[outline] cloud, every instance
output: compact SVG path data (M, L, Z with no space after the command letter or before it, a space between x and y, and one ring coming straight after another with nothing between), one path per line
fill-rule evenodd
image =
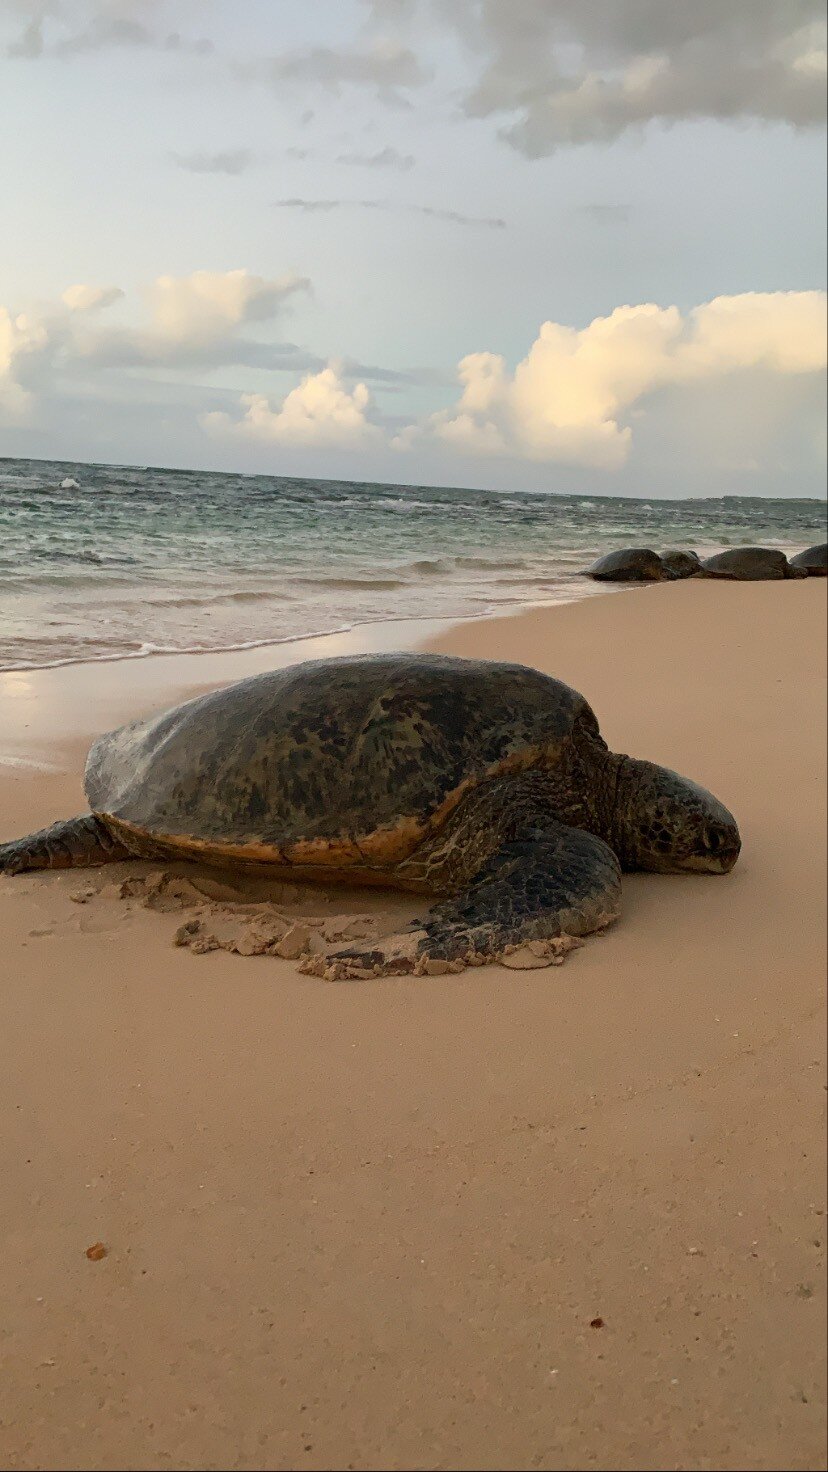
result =
M0 307L0 418L9 424L35 423L40 404L58 405L65 390L94 399L103 393L141 402L134 370L157 371L155 395L163 397L182 370L195 368L201 374L223 365L292 372L295 386L277 402L261 391L219 401L220 410L200 420L208 434L239 444L363 449L378 453L415 451L437 466L441 457L585 468L613 474L624 466L637 439L649 446L684 433L700 455L706 445L717 465L753 458L764 465L779 443L816 442L814 405L826 358L826 296L819 291L752 293L717 297L686 312L650 303L622 306L580 328L550 320L544 322L525 357L513 368L495 351L472 351L458 364L459 397L444 389L436 400L448 406L416 422L379 415L365 386L371 380L392 391L407 383L439 392L444 381L435 373L381 369L349 360L329 363L304 349L255 332L277 321L292 298L310 285L295 274L269 279L245 271L200 271L183 277L161 275L146 292L147 317L138 325L118 321L121 289L77 282L52 306L25 312ZM210 403L209 390L191 383L192 421ZM99 320L101 312L115 308L115 322Z
M210 367L242 362L252 366L281 366L272 362L268 345L245 339L239 331L246 326L272 320L291 296L310 289L309 279L292 274L269 280L240 269L227 272L196 271L187 277L160 276L147 291L151 320L149 329L109 328L75 338L75 353L92 363L111 366Z
M310 286L309 279L290 273L273 280L253 275L242 268L226 272L195 271L188 277L160 276L154 284L150 295L154 320L159 330L175 340L208 336L245 323L270 319L289 296Z
M635 431L665 415L660 395L671 394L666 417L682 413L669 406L685 401L697 441L706 435L724 462L730 441L744 441L744 409L739 409L739 424L729 425L727 405L744 405L747 382L762 409L748 435L760 456L765 440L781 432L798 403L812 404L812 388L789 391L782 383L807 376L810 385L826 361L826 294L806 291L720 296L686 313L649 303L621 307L579 329L552 321L545 322L525 358L511 372L502 356L486 351L468 354L457 367L462 391L457 403L416 423L381 423L374 414L364 381L349 391L344 380L353 378L355 369L341 364L308 375L276 406L264 394L243 394L236 415L223 412L206 415L201 422L209 434L264 443L310 447L369 447L430 454L442 448L460 457L548 463L616 473L628 461Z
M502 229L506 228L506 221L499 217L479 217L469 216L453 210L426 206L412 206L411 208L418 212L431 217L462 225L479 226L487 228Z
M286 82L320 85L338 94L344 86L373 89L384 102L399 103L403 100L400 91L420 87L430 74L410 49L392 40L381 38L369 47L345 47L311 46L267 58L255 66L254 71L274 84L280 85Z
M24 314L0 307L0 410L5 418L18 419L30 411L37 395L51 386L53 379L93 374L102 370L137 367L163 369L199 368L207 372L214 367L237 364L258 368L297 370L320 367L324 361L290 343L265 342L245 336L245 329L274 320L290 297L311 287L308 279L293 274L267 280L243 270L224 272L197 271L186 277L160 276L146 292L150 313L149 326L98 325L95 315L125 296L120 288L78 284L68 287L58 304Z
M202 416L201 423L208 434L216 436L232 435L279 445L309 448L361 448L381 440L381 430L366 417L371 403L367 386L360 382L350 391L345 387L336 366L330 365L317 373L308 375L274 408L263 394L246 394L240 398L243 416L237 420L223 412L213 412Z
M111 394L121 369L130 375L121 380L128 394L134 370L164 372L158 383L169 387L172 375L189 369L204 374L221 367L243 367L262 372L310 373L313 382L326 368L327 359L291 342L253 336L256 330L277 321L292 297L310 289L309 279L292 274L269 280L237 269L227 272L197 271L186 277L160 276L144 293L149 319L138 325L97 321L100 313L125 298L120 288L79 283L67 288L58 302L26 313L0 306L0 422L25 422L44 394L58 393L62 385L104 383ZM391 393L407 385L424 385L442 381L426 369L399 370L343 359L337 372L340 378L375 381ZM292 399L289 413L294 415L297 401ZM359 408L360 394L350 396Z
M309 199L293 197L274 201L275 208L295 209L308 213L326 213L342 209L359 209L385 211L401 211L421 214L465 226L501 229L506 228L506 222L502 218L468 216L459 212L426 205L409 204L385 199Z
M34 59L40 57L44 50L43 23L41 17L34 17L26 24L21 32L11 41L6 45L4 53L9 59Z
M825 120L826 28L822 0L792 0L779 4L749 0L628 0L608 5L605 0L428 0L426 9L433 22L451 29L477 79L462 98L462 109L468 117L506 116L501 137L529 158L541 157L565 145L610 140L654 120L669 123L691 119L782 121L802 129ZM400 35L421 7L392 0L369 0L375 23Z
M13 315L7 307L0 306L0 419L12 424L24 422L29 418L34 402L32 382L37 380L49 357L51 346L48 331L42 323L24 314Z
M683 316L677 308L646 304L620 307L579 330L548 320L527 355L510 375L503 357L486 351L470 354L461 361L457 372L464 391L454 408L433 415L422 430L466 453L513 456L614 470L625 463L632 444L632 427L623 421L648 396L664 388L678 389L733 373L756 370L775 375L806 374L823 370L826 360L825 294L815 291L778 293L755 293L718 297Z
M171 153L172 160L182 169L199 174L219 174L238 176L247 170L253 161L252 151L243 147L214 153L196 152L185 154Z
M352 202L344 200L314 199L307 199L292 197L274 201L274 207L300 210L307 213L328 212L345 207ZM357 206L360 202L354 202Z
M119 288L114 286L106 287L99 287L83 284L76 284L66 289L62 295L62 300L71 312L93 312L109 306L124 295L123 291Z
M415 164L415 156L402 154L394 148L389 146L373 154L346 153L338 156L337 162L346 164L371 168L388 168L404 172L409 171Z
M45 56L65 58L111 49L148 49L188 53L204 56L212 53L214 44L207 38L190 39L163 25L163 11L169 8L165 0L21 0L16 7L33 13L21 31L4 49L9 58L33 60Z

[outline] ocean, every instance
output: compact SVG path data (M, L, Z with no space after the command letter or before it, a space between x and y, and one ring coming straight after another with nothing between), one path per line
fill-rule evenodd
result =
M793 551L826 538L826 503L810 500L735 497L675 500L494 492L0 458L0 669L31 669L78 662L141 657L155 653L238 649L343 630L361 623L404 618L452 619L607 593L582 572L600 552L626 545L694 548L702 555L735 544L763 544Z

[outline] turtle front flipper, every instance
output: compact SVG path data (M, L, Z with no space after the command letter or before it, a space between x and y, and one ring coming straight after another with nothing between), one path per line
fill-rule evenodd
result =
M92 867L133 857L129 850L110 832L103 822L91 813L70 820L58 822L45 829L23 838L0 844L0 873L15 874L30 870L76 867Z
M605 843L591 833L546 819L542 827L530 826L497 848L463 891L435 906L422 921L414 921L405 934L385 937L367 950L351 949L313 958L306 968L333 980L370 975L421 973L451 968L497 961L508 949L533 941L550 941L562 936L579 937L606 927L620 914L621 872L617 857Z

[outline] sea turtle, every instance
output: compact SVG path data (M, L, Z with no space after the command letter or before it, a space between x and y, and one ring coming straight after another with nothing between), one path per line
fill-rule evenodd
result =
M605 581L661 581L665 575L660 556L650 549L632 548L613 551L599 558L587 571L588 575L594 579Z
M785 555L781 550L756 547L739 547L726 550L702 561L699 575L703 577L730 580L779 580L803 575L797 570L791 570Z
M403 936L386 937L368 951L337 952L340 963L376 972L408 971L432 961L495 958L508 946L598 930L618 916L621 869L726 873L736 861L741 842L733 816L709 792L668 769L609 751L587 700L570 687L534 669L516 664L397 652L313 661L255 676L103 736L90 749L84 782L91 812L0 847L0 872L93 865L134 857L191 859L221 866L274 866L295 878L385 885L436 896L440 901Z
M702 564L696 552L689 550L671 550L661 553L661 561L666 575L673 579L682 579L692 576L700 570Z
M790 567L803 570L809 576L828 576L828 544L818 544L801 552L790 559Z

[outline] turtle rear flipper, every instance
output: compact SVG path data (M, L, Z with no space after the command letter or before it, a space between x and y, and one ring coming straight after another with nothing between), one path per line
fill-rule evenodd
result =
M467 887L457 895L436 905L423 920L413 922L406 933L383 938L368 950L351 949L315 958L307 968L340 977L429 971L429 963L475 963L496 961L508 948L534 941L550 941L562 936L578 937L607 927L620 914L621 870L616 856L604 842L592 834L545 818L540 826L530 826L497 848Z
M76 867L92 867L133 857L129 850L109 831L105 824L91 813L73 819L59 822L26 837L0 845L0 873L15 874L30 870Z

